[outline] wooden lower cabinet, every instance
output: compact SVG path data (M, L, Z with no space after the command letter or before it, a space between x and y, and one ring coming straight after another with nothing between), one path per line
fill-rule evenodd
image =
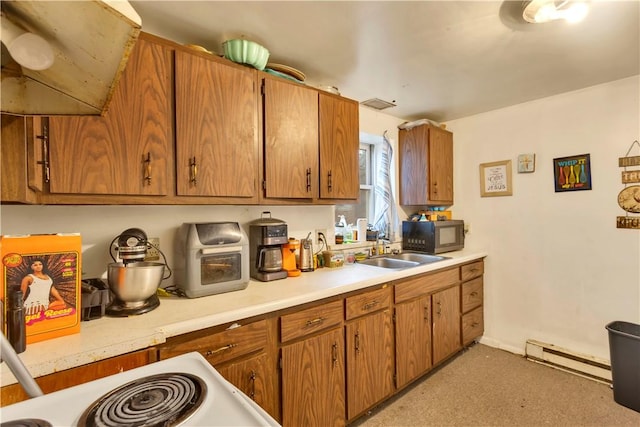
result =
M431 369L431 348L432 344L431 335L431 295L426 295L414 300L397 304L395 309L396 369L396 387L401 388Z
M475 339L481 336L484 332L483 299L483 282L484 262L482 260L464 265L460 268L460 277L463 282L461 286L461 329L462 345L470 345Z
M270 347L273 341L275 320L271 319L265 319L254 321L243 321L235 322L226 329L211 328L178 336L168 339L166 343L158 347L158 356L160 360L195 351L203 355L208 361L223 377L250 397L273 417L279 419L279 409L277 372L274 357L275 349Z
M344 337L342 328L335 328L323 333L282 347L281 352L282 380L282 424L286 427L304 426L308 427L345 426L345 376L344 353Z
M170 338L158 347L132 353L38 378L37 381L46 393L189 352L198 351L228 380L262 407L285 427L344 426L394 394L455 353L483 333L482 279L483 267L482 260L453 268L412 276L387 284L271 313ZM2 388L1 404L6 405L26 399L21 387L14 384Z
M347 298L346 307L347 313L356 312L358 308L365 308L369 307L373 310L378 309L379 311L350 320L346 323L347 383L347 419L351 420L384 399L391 395L394 390L394 362L392 320L391 309L389 305L391 297L391 287L386 287L376 291L371 291L360 296L351 297L357 305L356 309L352 309L351 298Z
M245 360L235 361L220 366L216 366L216 370L226 379L259 405L271 414L276 414L278 409L272 404L278 400L272 399L276 389L272 386L273 382L265 376L269 370L268 363L269 363L267 355L263 353Z
M463 345L469 345L477 338L483 334L484 327L483 316L483 307L477 307L477 308L463 315L461 327L462 331L462 341Z
M437 292L432 295L432 316L433 364L435 365L441 362L461 349L460 324L460 286L456 285L447 289Z
M36 378L37 383L45 394L64 389L98 379L125 371L143 366L156 361L156 350L152 348L126 354L103 360ZM2 387L0 398L0 406L5 406L25 400L29 398L20 384L17 383Z

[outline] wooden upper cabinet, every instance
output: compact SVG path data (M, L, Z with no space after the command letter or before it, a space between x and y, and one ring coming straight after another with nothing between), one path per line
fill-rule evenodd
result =
M319 98L320 130L320 198L339 199L357 199L359 194L359 165L358 161L359 145L359 114L357 102L347 99L320 93Z
M108 110L102 117L88 116L53 117L49 118L49 131L50 193L98 194L103 195L168 195L170 181L168 157L172 139L171 78L171 50L141 35L128 61L114 94Z
M34 132L34 122L39 122L39 118L26 117L4 114L0 115L1 128L0 158L2 161L0 165L0 202L37 203L37 191L42 191L44 165L38 163L42 158L42 140L37 137L41 131Z
M258 198L258 167L259 155L256 71L251 69L224 63L186 52L176 51L175 63L176 83L176 131L177 195Z
M453 205L453 134L443 129L428 125L421 125L408 130L400 129L399 134L400 168L400 205Z
M264 194L266 198L312 199L318 197L318 91L278 78L272 78L265 76L263 80L264 172Z

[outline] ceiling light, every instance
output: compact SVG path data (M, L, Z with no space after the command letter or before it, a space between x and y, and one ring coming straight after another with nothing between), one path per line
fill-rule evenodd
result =
M525 7L523 13L523 17L527 22L534 23L543 23L555 20L563 19L571 23L579 22L587 15L589 8L588 2L579 0L531 0Z
M26 68L33 70L44 70L50 68L54 61L54 56L53 51L49 43L41 37L35 34L26 31L20 28L8 19L2 13L1 18L1 31L0 36L11 56L17 63Z

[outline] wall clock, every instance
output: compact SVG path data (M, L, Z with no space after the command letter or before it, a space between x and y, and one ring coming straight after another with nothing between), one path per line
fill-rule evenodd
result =
M632 213L640 213L640 185L635 185L633 186L629 186L625 188L621 191L618 196L618 203L621 208L626 211Z

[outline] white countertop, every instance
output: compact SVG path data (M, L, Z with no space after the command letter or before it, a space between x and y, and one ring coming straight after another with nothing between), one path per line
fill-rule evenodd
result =
M246 289L194 299L173 297L160 299L160 306L152 311L141 315L121 318L108 317L82 322L80 333L27 345L27 350L18 355L32 376L37 377L160 344L170 337L287 308L368 287L378 284L475 260L486 256L486 252L465 250L443 254L451 259L427 265L401 270L393 270L356 264L333 269L324 268L295 277L268 282L251 280ZM4 361L1 365L1 386L17 382Z

